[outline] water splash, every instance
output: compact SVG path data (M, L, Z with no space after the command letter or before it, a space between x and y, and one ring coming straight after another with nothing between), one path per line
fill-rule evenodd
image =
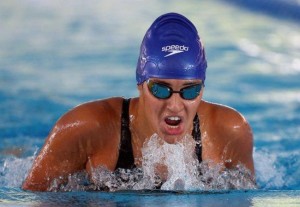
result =
M66 185L59 185L59 180L54 181L49 190L54 191L90 190L104 190L108 191L131 190L155 189L168 190L183 190L187 191L202 190L217 190L240 189L255 189L255 185L251 178L250 171L240 164L236 169L228 170L222 170L225 168L221 165L214 165L214 167L208 162L199 163L195 156L194 150L195 148L195 142L191 142L192 138L189 136L184 137L181 143L173 144L169 144L160 139L155 133L145 144L142 150L142 164L141 168L136 168L131 170L127 169L117 169L114 173L103 167L93 169L92 178L93 182L90 182L88 175L83 171L69 176L68 181Z
M190 135L184 137L181 143L173 144L169 144L165 142L156 135L153 135L143 148L143 164L142 168L144 172L144 175L150 178L155 174L155 167L160 165L165 167L167 175L165 180L161 187L162 190L203 190L236 189L253 189L255 186L251 179L250 171L241 165L237 166L237 169L227 170L222 170L225 168L221 165L214 165L208 161L199 163L194 153L195 145L196 144Z
M142 167L130 170L126 169L117 169L114 173L103 167L96 168L93 172L93 182L91 182L88 174L84 171L73 174L68 176L68 182L63 185L59 185L59 179L53 182L49 190L54 191L72 191L77 190L81 191L90 190L103 190L107 191L130 190L153 189L159 188L166 190L207 190L230 189L250 189L255 188L249 177L249 172L241 164L235 169L223 171L221 165L211 167L211 163L207 162L203 162L199 164L197 159L193 155L194 144L186 141L189 137L185 137L181 143L175 144L170 144L164 143L157 135L153 135L145 145L143 149ZM299 162L300 154L296 153L280 154L260 149L254 151L254 158L256 173L256 180L259 188L264 189L296 189L299 184L299 180L294 178L299 177ZM20 187L30 168L35 157L35 155L23 158L10 156L4 157L0 161L0 187ZM158 174L155 169L164 166L166 173Z
M298 189L299 184L300 182L298 178L300 174L299 175L300 157L300 153L298 152L285 153L281 154L277 153L275 154L268 150L265 149L260 151L254 150L254 158L256 173L257 181L260 188L265 189Z
M160 188L163 190L174 190L174 188L183 188L179 190L191 189L197 182L197 179L199 172L197 168L199 163L195 156L194 149L195 151L195 143L193 139L189 136L185 136L181 142L176 144L169 144L165 142L155 134L145 144L142 150L142 167L146 180L155 181L156 179L158 169L164 172L159 175L165 181Z
M28 171L32 165L35 156L29 156L31 157L23 158L9 157L3 161L0 166L0 186L11 187L20 187L27 174Z

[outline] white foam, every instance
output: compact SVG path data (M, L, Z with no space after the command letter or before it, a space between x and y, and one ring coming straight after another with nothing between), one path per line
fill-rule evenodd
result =
M286 169L283 166L277 167L276 164L278 156L274 154L272 154L266 151L258 151L254 150L254 161L257 180L258 182L262 184L262 188L270 189L271 188L282 188L285 184L284 177L286 173Z
M79 172L68 176L68 182L63 185L59 184L60 180L59 178L53 182L49 190L54 191L93 190L105 190L109 191L154 189L159 187L163 190L183 190L187 191L200 190L247 189L253 189L255 186L250 177L249 171L240 164L236 169L228 170L223 170L223 165L214 165L214 167L208 162L203 162L199 164L194 152L195 144L191 136L185 136L180 143L174 144L168 144L161 139L155 134L146 142L142 150L142 166L131 170L125 169L117 169L114 173L103 167L94 169L92 174L93 182L89 181L89 177L85 171ZM259 183L263 184L263 188L282 187L284 183L285 168L275 168L274 166L278 160L276 155L268 155L268 153L260 152L255 151L254 155L257 179ZM11 157L4 160L0 167L0 186L13 187L20 187L30 168L35 156L24 158L17 158ZM159 172L158 168L164 169L165 173Z
M35 156L29 156L31 157L21 158L11 157L4 160L3 165L4 166L0 166L0 186L11 187L20 187L27 174L28 171L32 165L34 157Z
M240 164L237 168L232 170L223 170L223 165L215 165L211 168L209 162L202 162L200 165L194 153L195 143L190 135L185 137L180 143L172 144L166 143L155 134L145 143L145 144L142 150L142 167L139 169L130 170L120 169L113 173L102 167L93 170L93 179L97 189L106 189L111 191L128 189L132 190L153 189L159 187L163 190L184 190L188 191L199 190L212 190L235 189L254 189L255 187L248 170Z
M142 153L143 156L142 161L142 168L144 172L144 176L149 178L150 180L154 180L156 174L156 168L159 166L165 166L166 171L167 175L164 175L167 177L166 180L161 187L161 189L166 190L174 190L174 188L184 188L180 190L190 189L197 182L198 170L197 171L198 162L194 155L195 143L190 136L185 136L181 143L173 144L169 144L160 139L155 133L144 146Z

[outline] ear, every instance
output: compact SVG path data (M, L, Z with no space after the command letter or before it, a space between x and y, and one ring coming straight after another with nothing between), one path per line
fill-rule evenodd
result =
M138 90L140 95L141 95L143 87L143 83L138 85L137 84L137 88Z
M199 95L202 101L202 99L204 91L204 86L201 90Z

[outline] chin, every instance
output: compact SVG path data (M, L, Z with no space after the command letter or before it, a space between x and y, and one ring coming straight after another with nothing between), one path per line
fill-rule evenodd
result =
M184 136L182 135L165 135L164 137L163 135L163 140L169 144L175 144L179 142L183 139Z

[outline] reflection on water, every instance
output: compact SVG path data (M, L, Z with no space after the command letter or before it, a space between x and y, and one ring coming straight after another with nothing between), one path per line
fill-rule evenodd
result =
M299 195L297 195L297 194L293 196L289 195L289 193L283 193L280 195L275 195L263 196L259 196L252 198L252 205L250 206L257 207L262 207L269 206L280 207L282 206L287 207L291 207L298 206L300 203Z
M0 206L4 204L4 206L41 206L73 206L112 206L110 207L119 206L160 206L164 207L171 206L207 206L242 207L279 206L298 206L300 202L299 198L300 192L298 191L277 192L251 191L246 192L240 191L233 191L229 192L225 191L215 192L191 192L173 191L169 192L163 191L127 191L111 193L97 192L89 192L47 193L33 193L21 191L18 189L8 188L10 189L0 188L0 195L1 201Z

